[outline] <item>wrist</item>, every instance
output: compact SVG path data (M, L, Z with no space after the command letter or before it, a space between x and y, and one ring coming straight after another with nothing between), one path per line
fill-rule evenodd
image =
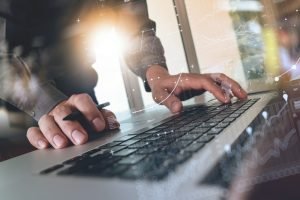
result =
M153 85L156 81L158 81L163 78L169 76L170 76L170 75L166 68L163 67L159 65L153 65L149 67L146 72L146 78L149 85L151 89Z

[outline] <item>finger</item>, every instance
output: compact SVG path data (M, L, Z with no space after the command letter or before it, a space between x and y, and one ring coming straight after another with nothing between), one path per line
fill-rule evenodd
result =
M247 92L243 89L242 88L239 83L238 83L224 74L220 73L213 73L215 74L210 74L210 75L214 81L222 85L223 87L228 89L232 91L233 95L241 99L246 99L247 97Z
M49 146L49 142L47 140L43 135L43 134L38 127L32 127L27 130L27 137L30 143L35 147L39 149L45 149Z
M104 130L106 125L105 120L102 114L96 106L96 105L93 101L89 95L85 94L81 94L77 95L73 95L68 102L69 102L81 112L93 127L94 127L95 131L101 132L100 131Z
M217 85L215 83L209 76L198 74L183 74L175 76L174 76L172 81L169 81L169 83L168 87L170 88L170 87L173 81L173 84L179 81L182 91L195 90L201 91L206 90L213 94L218 100L224 103L228 103L230 100L228 97L221 88ZM175 85L171 86L174 87L174 86Z
M168 88L161 87L157 87L152 93L153 95L153 99L159 104L165 105L171 112L176 113L181 111L183 107L182 103L179 98L174 95L174 91L169 92Z
M56 123L60 128L65 135L70 139L73 144L77 145L84 144L88 139L88 134L78 121L71 121L63 120L63 118L71 113L72 113L72 111L71 106L70 106L66 104L65 105L61 105L56 107L53 113L54 119Z
M120 123L118 122L116 117L114 113L108 110L104 109L101 110L101 111L103 115L106 120L107 124L106 128L109 130L113 130L121 128L120 127Z
M44 136L50 143L54 148L59 149L67 146L68 142L68 140L65 136L60 128L59 128L54 119L53 116L47 115L45 115L38 121L40 129Z

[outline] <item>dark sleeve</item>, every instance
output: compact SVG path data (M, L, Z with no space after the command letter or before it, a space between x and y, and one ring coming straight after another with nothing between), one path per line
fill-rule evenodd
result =
M19 66L20 62L16 62L16 58L15 60L4 58L2 53L0 60L0 68L1 74L5 75L0 80L0 98L11 104L15 106L19 109L25 112L38 121L43 115L48 113L60 102L67 99L68 97L58 90L51 82L47 81L42 82L35 76L28 71L25 66Z
M0 61L1 66L0 67L1 74L7 74L0 79L1 88L0 94L0 98L15 106L19 109L25 112L31 116L38 121L42 116L50 111L60 102L68 98L61 92L49 82L42 82L36 79L33 74L28 73L21 69L22 73L20 72L13 62L9 62L10 59L4 59L5 54L1 54L2 58ZM13 22L18 21L18 18L12 14L11 9L11 0L0 0L0 17ZM4 50L1 47L0 50Z
M152 65L159 65L167 69L166 60L164 54L164 49L159 38L156 35L156 26L155 22L149 19L148 13L147 4L145 0L134 0L123 4L119 10L119 23L121 30L127 32L128 39L124 53L125 60L129 68L136 74L141 77L145 84L146 91L150 91L149 87L146 80L146 72L148 68Z
M11 1L9 0L0 0L0 16L6 18L7 18L11 17L10 4Z
M62 101L67 99L68 97L61 92L57 89L51 84L49 83L44 83L46 84L41 84L36 86L36 92L35 90L36 95L34 101L35 99L35 101L34 105L30 106L30 105L26 106L18 105L16 106L21 109L32 117L36 120L38 121L43 115L49 113L56 105ZM9 102L13 104L16 102Z

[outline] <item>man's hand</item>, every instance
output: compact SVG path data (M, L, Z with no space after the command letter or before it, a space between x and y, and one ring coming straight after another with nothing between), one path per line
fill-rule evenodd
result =
M27 133L27 137L32 145L39 149L45 149L50 145L57 149L63 148L67 146L70 142L76 145L84 144L88 139L88 135L86 130L82 126L79 122L75 121L65 121L62 119L71 113L76 110L79 110L84 116L89 125L91 126L94 131L99 132L106 130L118 129L120 125L117 121L115 115L111 111L105 110L98 110L95 104L92 100L90 96L86 94L79 94L72 96L67 100L60 103L48 114L44 115L39 121L39 127L33 127L28 129Z
M168 71L164 68L155 64L148 69L146 74L149 85L152 91L152 95L154 100L158 103L164 105L171 111L174 113L180 112L183 106L181 101L188 99L194 96L199 95L207 91L211 93L221 102L225 103L229 103L234 95L240 99L247 99L247 94L241 87L238 83L225 75L220 73L206 74L192 74L184 73L177 75L169 75Z

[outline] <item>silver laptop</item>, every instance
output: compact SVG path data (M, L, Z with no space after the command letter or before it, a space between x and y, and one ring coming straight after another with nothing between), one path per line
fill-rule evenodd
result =
M222 105L212 100L206 99L206 103L193 100L185 103L185 108L183 112L175 115L170 114L165 108L159 107L135 114L129 113L121 116L121 130L107 133L81 146L72 146L65 149L57 150L52 149L35 151L0 163L0 187L1 199L9 200L24 199L32 200L39 199L47 200L60 199L68 200L87 199L105 199L109 200L122 199L130 200L141 199L185 199L223 199L226 188L216 184L211 184L211 175L218 164L241 137L248 133L251 122L259 115L270 101L277 96L277 92L261 92L271 89L274 85L273 78L270 79L257 57L248 52L249 56L244 57L239 60L243 70L238 67L234 68L231 73L234 77L245 77L242 84L252 93L246 101L233 100L231 105ZM241 35L237 34L235 46L241 51L246 49L256 51L257 46L244 48L246 44L242 43ZM197 36L194 36L197 52L205 53L197 45ZM255 29L258 25L254 18L250 23ZM192 32L196 31L191 21ZM232 27L239 33L239 27ZM204 68L203 72L210 71ZM261 44L258 40L256 44ZM225 10L230 8L224 7Z
M0 163L1 191L3 199L78 199L87 198L110 199L220 199L224 194L225 188L216 185L205 183L207 176L240 137L273 97L275 93L266 93L257 95L249 95L249 101L233 103L233 107L216 104L207 107L200 105L188 107L181 115L170 116L169 112L163 109L137 115L121 122L121 131L109 133L82 146L74 146L59 150L38 150ZM144 122L149 118L152 122L144 125L139 122ZM158 120L153 122L153 117Z

